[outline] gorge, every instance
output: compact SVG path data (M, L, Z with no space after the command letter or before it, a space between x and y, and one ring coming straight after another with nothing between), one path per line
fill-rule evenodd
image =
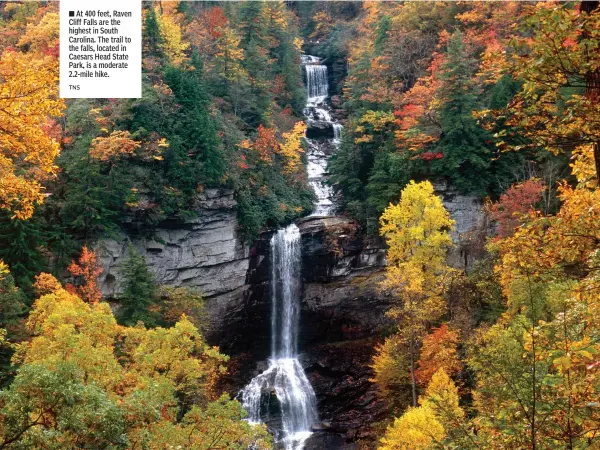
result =
M354 441L370 436L370 424L386 415L386 408L377 396L369 365L376 345L388 322L383 315L392 302L378 291L385 261L385 247L379 240L367 239L356 221L344 216L335 216L335 199L327 182L327 161L339 143L342 126L334 118L341 115L329 105L327 68L317 57L305 55L303 61L308 97L306 109L307 178L316 195L315 208L311 215L282 230L264 233L251 244L245 244L237 232L236 203L232 191L211 189L202 193L197 217L186 221L169 220L161 224L151 238L122 235L100 241L97 250L103 271L99 277L100 288L106 297L117 297L122 283L122 268L130 241L144 257L157 283L198 289L204 293L209 319L207 339L232 357L237 375L228 378L228 391L249 390L246 400L252 422L265 421L280 439L293 430L289 445L305 445L306 449L352 449ZM461 243L461 237L481 228L483 219L481 204L476 197L463 195L441 183L437 189L457 224L456 242ZM285 323L275 318L287 311L286 319L289 347L284 356L274 343L283 341L279 329ZM458 266L464 265L465 257L458 248L451 257ZM318 412L313 411L315 399Z

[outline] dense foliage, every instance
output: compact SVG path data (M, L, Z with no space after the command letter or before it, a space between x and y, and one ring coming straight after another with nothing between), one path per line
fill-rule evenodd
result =
M540 179L556 178L556 171L566 168L564 159L553 156L553 150L523 130L526 123L499 113L509 107L514 113L521 90L529 89L525 75L507 61L506 54L519 55L521 42L526 40L529 8L518 3L506 3L500 7L492 3L437 3L432 5L387 3L365 3L362 14L342 22L354 32L345 34L346 44L338 43L338 56L348 58L348 76L344 84L345 109L349 117L341 147L330 164L334 186L342 196L342 209L365 224L371 234L377 232L377 219L389 202L397 199L398 191L411 180L430 179L449 182L454 190L482 197L499 195L514 182L527 179L533 171ZM512 24L521 21L523 29Z
M354 217L387 243L387 264L379 288L393 303L386 315L390 325L374 352L370 370L388 417L372 427L382 433L364 446L388 450L473 449L579 449L600 447L600 343L600 277L600 126L600 10L595 3L443 2L144 2L143 99L62 100L57 97L58 6L51 2L0 2L0 418L0 448L190 448L270 449L271 439L263 426L250 426L240 405L218 389L228 358L205 342L206 313L201 292L157 285L144 257L130 247L122 267L121 294L110 306L102 297L97 280L101 272L93 245L96 239L123 231L150 236L164 219L183 221L193 216L210 189L234 192L240 229L246 238L310 212L313 196L307 185L301 113L305 101L299 55L304 50L322 56L331 71L331 92L347 116L342 141L330 161L331 180L340 197L340 212ZM485 211L492 224L476 235L460 236L435 187L442 185L485 201ZM458 241L462 254L468 246L477 247L479 260L464 270L449 266L448 254Z

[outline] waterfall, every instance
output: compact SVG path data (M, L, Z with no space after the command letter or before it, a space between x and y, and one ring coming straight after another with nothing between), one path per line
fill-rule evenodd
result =
M247 410L249 423L257 424L270 414L270 401L273 395L277 398L274 403L281 415L281 424L273 425L276 442L287 450L302 450L314 424L318 422L315 393L298 359L298 339L301 291L301 240L300 231L294 223L283 229L278 230L271 239L271 269L270 278L271 322L271 355L267 369L253 379L239 394L243 407ZM338 146L341 140L342 125L332 119L331 110L327 103L328 97L328 81L327 66L320 64L321 60L316 56L302 55L302 61L306 74L306 85L308 96L305 112L308 122L323 122L333 130L333 139L327 139L323 142L307 138L308 152L307 172L309 185L314 189L317 198L313 215L322 216L331 215L333 208L333 192L327 181L327 166L330 149Z
M339 143L341 140L341 134L343 127L342 125L338 123L334 123L333 125L334 137L334 142Z
M302 60L305 70L308 95L306 107L304 111L309 124L316 122L324 123L332 128L333 138L323 142L317 139L306 139L308 146L308 161L307 165L308 181L315 193L317 201L312 216L326 216L331 215L334 209L333 200L333 191L327 180L328 176L327 167L331 149L335 149L341 143L342 125L332 118L331 109L327 102L329 93L327 66L321 64L320 58L309 55L303 55Z
M271 356L268 369L253 379L241 392L241 400L244 407L249 413L249 423L260 423L263 412L263 398L274 390L281 412L281 431L275 435L277 441L283 444L286 450L301 450L306 440L311 434L311 426L318 421L315 393L297 358L297 342L301 289L300 282L301 258L300 231L294 223L279 231L271 238L271 272L270 276L271 292Z
M314 64L305 64L306 76L306 83L308 95L308 105L315 106L323 103L328 98L328 81L327 66Z

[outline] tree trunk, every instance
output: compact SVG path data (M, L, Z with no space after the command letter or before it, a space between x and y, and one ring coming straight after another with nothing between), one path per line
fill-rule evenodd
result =
M417 407L417 393L416 388L415 369L414 346L414 338L411 332L410 345L410 367L411 381L412 399L413 407Z
M597 70L596 72L588 73L585 78L586 82L585 96L593 102L597 102L600 91L600 74ZM593 142L593 149L595 168L596 172L597 186L600 186L600 142ZM589 14L598 8L600 2L596 0L592 1L582 1L580 5L580 11L585 12ZM585 38L587 36L581 36Z

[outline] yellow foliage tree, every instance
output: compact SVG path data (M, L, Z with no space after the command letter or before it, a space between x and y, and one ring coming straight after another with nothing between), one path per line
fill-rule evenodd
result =
M182 40L182 28L179 22L179 17L173 7L164 9L161 14L160 8L155 8L156 15L159 26L160 34L163 40L161 47L166 57L171 64L177 65L181 65L186 59L185 51L189 48L189 43Z
M398 335L393 335L386 338L384 342L376 347L376 352L371 367L374 373L372 381L376 383L379 395L394 406L404 406L402 400L398 394L406 384L408 379L407 362L407 356L404 350L403 343Z
M445 448L444 441L447 437L451 437L453 442L461 442L463 438L470 438L469 433L462 432L463 428L464 411L459 405L458 388L444 370L440 369L433 376L423 397L419 398L420 406L410 408L387 429L385 436L381 441L380 450L402 450L417 449L424 450ZM457 448L469 448L464 445Z
M13 51L5 51L0 58L0 146L0 208L12 213L13 217L26 220L32 216L35 205L42 203L44 198L42 182L55 174L57 169L54 162L59 153L59 142L54 138L49 136L44 127L52 117L60 116L64 108L64 102L58 98L58 68L56 60L50 56L40 57L30 53L24 54Z
M306 130L306 126L304 122L297 122L291 131L283 134L283 141L276 152L284 158L284 169L285 173L296 173L300 170L302 170L301 159L302 153L304 153L304 149L302 147L302 142Z
M245 413L238 403L216 393L214 386L227 358L215 348L208 346L196 328L184 315L172 329L118 326L108 303L86 303L47 277L40 281L46 293L36 300L27 322L32 339L18 345L13 362L22 364L10 390L5 392L0 410L0 446L19 445L24 448L107 448L106 442L119 442L118 448L138 448L161 449L179 446L191 449L224 448L270 448L270 439L264 427L255 427L243 421Z
M90 156L101 161L109 161L117 159L123 156L128 156L133 155L136 149L140 147L140 142L132 139L129 131L117 130L119 131L113 131L108 137L98 137L93 140L89 152Z
M381 440L381 444L378 450L432 450L441 446L437 445L444 438L445 434L444 428L435 415L433 409L427 406L409 408L401 417L395 419L394 423L387 430L385 436Z
M454 222L444 207L440 198L435 195L432 184L428 181L417 183L411 181L402 191L400 201L397 205L390 204L383 213L380 219L380 234L385 237L388 247L388 263L382 288L389 290L399 298L401 304L389 310L389 315L399 322L400 333L409 347L411 383L414 407L417 401L415 367L418 344L426 328L427 323L439 318L444 311L443 288L452 271L445 263L447 250L453 245L448 231L453 228Z

